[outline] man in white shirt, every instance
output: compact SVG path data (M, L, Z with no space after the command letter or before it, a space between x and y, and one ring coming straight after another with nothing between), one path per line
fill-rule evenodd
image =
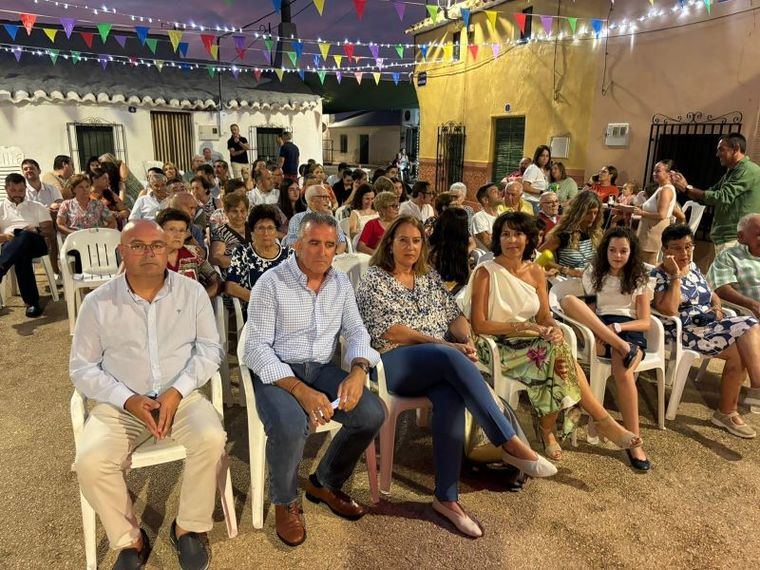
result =
M33 159L27 158L22 161L21 165L22 173L26 180L26 199L41 203L49 208L52 215L55 215L63 199L61 193L56 187L42 182L40 175L41 170L38 163Z
M159 210L163 209L167 206L168 190L166 177L162 174L150 173L148 177L148 182L150 190L144 195L140 196L136 201L129 216L129 221L139 220L141 219L154 220Z
M96 401L82 432L74 465L82 493L99 515L112 548L120 551L115 568L142 568L150 552L148 537L137 521L123 474L134 446L151 435L159 440L169 437L187 448L178 515L171 528L170 538L178 552L181 568L207 568L209 556L199 535L212 529L217 475L225 453L226 435L213 405L198 391L218 369L223 354L210 302L201 284L166 269L167 247L164 231L153 221L141 220L128 223L122 233L119 251L126 271L86 296L78 317L70 355L70 374L74 386L88 398Z
M426 181L417 181L413 186L411 199L401 204L399 211L399 216L411 216L416 218L424 223L428 219L436 214L431 204L433 200L433 192L430 188L430 183Z
M6 199L0 203L0 284L10 269L14 268L21 296L27 306L26 313L27 317L36 317L42 314L33 266L33 260L48 253L46 240L50 241L53 237L53 224L48 208L40 203L26 199L26 179L18 173L10 173L5 179Z
M255 188L247 193L251 209L253 206L267 204L276 205L279 200L279 189L274 187L272 174L267 168L254 171Z
M479 188L475 196L483 209L474 214L472 221L472 234L475 239L479 249L490 251L492 240L492 231L494 223L498 214L497 208L502 204L498 188L495 184L489 183Z

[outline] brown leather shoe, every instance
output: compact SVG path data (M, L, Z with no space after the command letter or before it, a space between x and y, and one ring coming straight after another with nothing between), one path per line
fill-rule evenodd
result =
M297 546L304 542L306 537L305 523L301 506L298 501L295 501L288 505L275 505L275 518L276 532L279 538L286 544L290 546Z
M337 515L349 520L358 520L366 513L365 509L357 503L349 496L341 491L332 491L325 487L317 487L312 481L310 477L305 484L306 498L312 502L318 504L323 502Z

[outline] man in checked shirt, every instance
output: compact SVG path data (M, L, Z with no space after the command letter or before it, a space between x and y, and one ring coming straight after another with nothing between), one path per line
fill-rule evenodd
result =
M370 345L370 338L359 314L351 284L347 276L331 268L338 240L337 223L332 216L310 212L303 218L294 247L296 255L263 274L254 287L248 309L247 332L244 360L252 372L257 409L267 435L266 455L270 474L270 499L275 505L276 531L281 540L291 546L300 545L306 537L303 513L298 500L297 474L310 424L324 424L334 419L342 424L316 470L308 479L305 488L307 499L317 503L324 502L336 515L355 521L365 514L364 509L340 489L353 471L358 460L378 432L384 420L384 409L378 398L365 388L366 374L379 361L379 355ZM351 369L348 374L330 363L340 335L345 339Z

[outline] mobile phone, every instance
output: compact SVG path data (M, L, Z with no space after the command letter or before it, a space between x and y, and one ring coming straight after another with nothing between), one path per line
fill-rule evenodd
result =
M338 406L340 402L340 398L336 398L332 403L331 401L331 407L335 410Z

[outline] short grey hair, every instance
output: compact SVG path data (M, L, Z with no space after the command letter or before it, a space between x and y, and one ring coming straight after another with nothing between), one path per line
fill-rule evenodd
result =
M317 192L323 190L322 186L318 185L311 185L306 188L304 195L307 203L314 197Z
M333 216L316 212L310 212L305 215L301 219L297 234L299 239L303 238L308 224L317 225L324 225L332 227L336 232L336 237L338 233L338 222Z
M545 198L548 198L557 197L556 193L552 191L545 191L540 195L539 202L543 202Z
M450 187L449 191L452 192L463 192L466 196L467 190L467 189L466 185L462 182L454 182Z
M505 191L509 190L512 186L519 186L519 187L522 192L523 188L522 182L518 180L515 180L508 182L505 187Z
M747 214L740 219L737 225L737 232L741 232L747 229L747 227L754 218L758 218L760 221L760 213L751 213Z

